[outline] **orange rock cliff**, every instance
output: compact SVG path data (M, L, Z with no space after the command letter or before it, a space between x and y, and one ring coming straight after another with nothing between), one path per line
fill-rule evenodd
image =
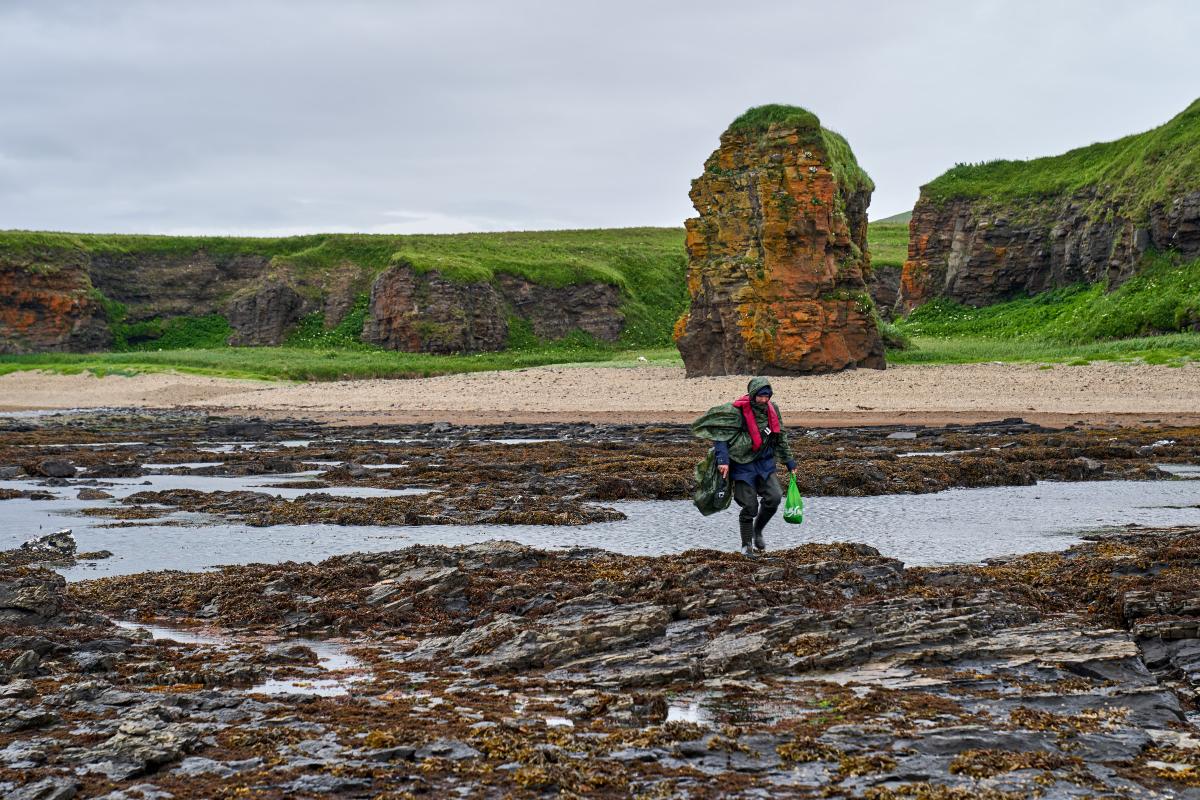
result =
M676 324L675 337L689 376L737 374L789 375L826 373L854 367L884 368L884 350L865 279L871 269L866 239L868 205L874 184L857 163L844 137L821 127L816 115L794 106L762 106L746 112L722 134L719 148L706 160L704 173L693 182L690 197L700 217L686 220L690 308Z

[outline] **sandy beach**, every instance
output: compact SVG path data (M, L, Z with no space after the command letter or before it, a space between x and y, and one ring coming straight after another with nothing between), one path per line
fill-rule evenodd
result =
M301 416L330 421L399 423L456 420L462 422L685 422L712 405L729 400L744 391L746 376L685 378L683 368L551 366L511 371L451 375L420 379L298 383L238 380L169 373L102 377L24 371L0 377L0 410L20 410L110 407L179 408L189 407L272 416ZM1095 363L1087 366L988 364L895 367L885 371L859 370L831 375L772 379L779 402L790 423L811 425L884 424L891 422L939 424L1019 417L1045 424L1159 422L1166 425L1200 423L1200 365L1177 368L1139 364Z

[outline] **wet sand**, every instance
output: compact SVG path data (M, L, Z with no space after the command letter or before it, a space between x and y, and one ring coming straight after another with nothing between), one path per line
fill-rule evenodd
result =
M299 383L238 380L169 373L103 377L26 372L0 376L0 410L113 407L196 408L279 417L299 416L344 423L415 423L448 420L466 423L523 422L585 422L616 423L687 422L709 407L743 393L746 376L685 378L683 368L551 366L511 371L451 375L420 379ZM787 420L794 425L934 424L963 423L1017 416L1042 424L1200 424L1200 364L1176 368L1138 364L1096 363L1087 366L987 364L894 367L885 371L863 370L823 376L773 378L776 394Z

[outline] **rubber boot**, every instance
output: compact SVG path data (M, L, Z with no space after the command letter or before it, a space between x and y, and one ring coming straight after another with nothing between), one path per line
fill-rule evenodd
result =
M766 525L776 513L776 507L762 508L753 523L753 545L759 551L765 551L766 547L763 535L763 531Z
M765 551L766 547L762 530L755 529L753 535L753 544L757 551L761 552Z
M742 544L741 550L744 555L754 557L756 554L753 548L754 531L752 522L740 522L741 545Z

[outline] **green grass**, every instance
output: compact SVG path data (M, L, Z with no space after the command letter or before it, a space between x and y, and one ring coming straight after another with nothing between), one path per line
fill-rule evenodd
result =
M210 376L270 380L291 380L316 381L377 378L406 378L477 371L515 369L552 364L602 363L613 366L681 364L677 351L672 348L626 350L581 347L576 341L532 350L466 355L443 356L386 351L280 347L276 348L237 348L89 354L51 353L0 356L0 375L18 371L37 369L69 374L88 372L100 375L130 375L138 373L172 371Z
M361 336L369 309L369 295L363 294L358 296L354 305L338 325L329 329L325 328L323 312L315 312L304 317L290 335L285 343L288 347L311 348L338 348L356 350L369 350L378 349L361 341Z
M1180 333L1073 345L1037 339L1003 339L963 336L947 336L941 337L913 336L911 349L899 351L888 350L887 356L888 364L941 364L999 362L1078 365L1098 361L1140 362L1176 366L1189 362L1200 362L1200 333Z
M907 226L912 217L912 211L910 210L884 218L873 220L871 224L902 224Z
M998 360L1009 361L1133 360L1139 359L1154 363L1175 363L1200 359L1200 298L1200 260L1181 262L1173 254L1156 254L1146 258L1139 273L1110 293L1101 285L1078 285L980 308L969 308L938 298L916 309L896 326L912 339L914 348L888 355L896 363L939 363Z
M908 225L881 221L869 223L867 230L868 243L872 267L876 269L883 268L900 269L907 257L909 234Z
M773 125L801 129L817 129L821 128L819 118L813 112L798 106L779 104L768 104L750 108L734 120L729 127L729 131L751 133L764 133Z
M185 316L162 319L158 318L133 322L127 321L128 309L124 304L109 300L94 290L103 307L113 339L112 349L119 352L143 350L158 350L214 348L225 347L233 331L226 317L216 314L201 317Z
M1200 100L1196 100L1184 111L1163 125L1143 133L1075 149L1061 155L1022 161L1000 160L977 164L959 164L923 187L921 195L939 204L955 198L987 198L1002 203L1020 199L1041 198L1066 195L1087 187L1101 187L1106 200L1118 200L1124 215L1136 222L1143 221L1151 207L1200 184ZM1097 214L1111 213L1111 207L1107 202L1095 210Z

